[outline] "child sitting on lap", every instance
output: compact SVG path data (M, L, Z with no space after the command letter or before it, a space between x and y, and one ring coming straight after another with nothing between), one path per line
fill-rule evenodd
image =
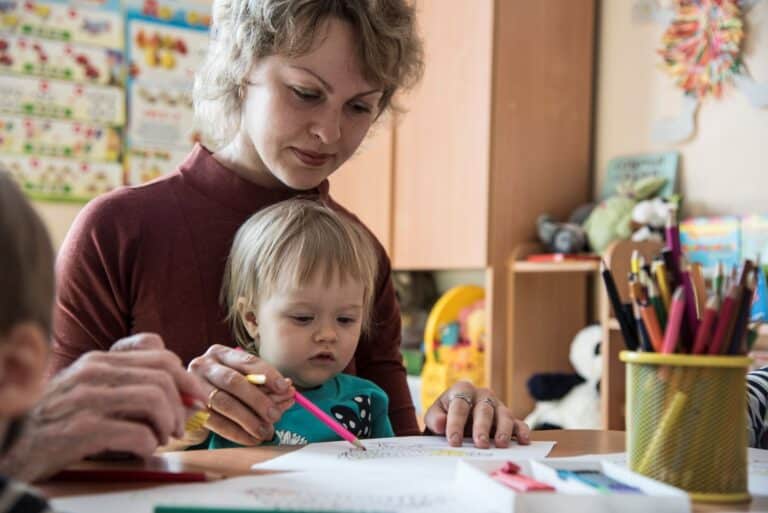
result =
M377 265L377 257L370 237L360 226L315 201L296 199L274 205L255 214L237 232L227 263L222 288L222 298L239 345L273 366L292 382L305 396L359 438L374 438L395 436L388 417L388 397L382 389L370 381L343 373L353 356L362 333L369 329ZM294 404L275 425L274 444L289 445L338 440L338 435L298 404ZM209 442L209 448L232 447L236 444L214 433Z

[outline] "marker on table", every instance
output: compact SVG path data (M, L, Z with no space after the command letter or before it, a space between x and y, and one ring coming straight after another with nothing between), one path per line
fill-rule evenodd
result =
M352 444L359 449L366 450L365 446L361 443L357 437L300 393L296 391L294 397L295 401L307 410L325 424L338 435ZM251 383L257 385L262 385L266 383L266 376L263 374L250 374L245 377Z

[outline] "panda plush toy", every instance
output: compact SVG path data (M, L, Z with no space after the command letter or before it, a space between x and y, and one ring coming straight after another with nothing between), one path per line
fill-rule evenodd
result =
M600 393L599 386L602 370L602 357L600 351L602 335L602 328L598 325L591 325L579 331L572 342L570 350L570 360L577 373L543 373L532 376L527 383L530 395L538 401L533 411L526 417L525 422L533 429L600 429Z

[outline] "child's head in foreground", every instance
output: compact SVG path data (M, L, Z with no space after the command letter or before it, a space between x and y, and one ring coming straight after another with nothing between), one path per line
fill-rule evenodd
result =
M295 199L276 204L255 214L238 230L228 259L223 282L222 295L237 342L248 351L257 354L300 387L316 387L344 370L354 355L361 333L369 328L377 269L377 255L369 235L360 225L315 201Z
M40 395L47 356L54 294L53 251L49 237L43 223L7 172L0 169L0 447L5 450L19 430L22 415L36 402Z

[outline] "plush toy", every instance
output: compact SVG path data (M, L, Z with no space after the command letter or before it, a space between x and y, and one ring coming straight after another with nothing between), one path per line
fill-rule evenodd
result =
M576 209L571 215L567 222L558 222L553 217L548 214L544 214L538 217L537 222L537 234L540 241L546 246L549 251L557 253L578 253L586 250L587 242L586 232L581 225L589 215L594 205L592 204L585 204Z
M633 231L631 239L636 242L652 240L663 242L663 230L665 226L668 215L671 209L675 208L675 201L668 201L659 197L652 199L641 201L635 205L632 211L630 227Z
M623 239L629 239L632 233L631 223L632 213L634 208L638 202L655 196L665 185L667 181L665 177L648 176L635 181L622 184L618 187L617 194L603 201L595 207L584 224L590 246L593 251L601 253L613 241Z
M532 397L538 401L533 411L526 417L525 422L533 429L600 429L600 402L599 383L602 371L602 358L600 352L602 330L599 325L591 325L579 331L571 344L570 360L577 373L554 373L538 374L531 377L527 384Z

